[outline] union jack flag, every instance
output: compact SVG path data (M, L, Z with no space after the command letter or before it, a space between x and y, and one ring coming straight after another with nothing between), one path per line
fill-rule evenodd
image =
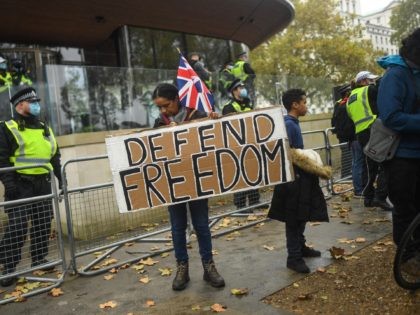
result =
M205 84L204 84L196 73L182 54L181 53L180 60L177 75L177 84L179 92L179 97L180 101L183 106L201 111L208 112L214 111L214 100L213 96Z

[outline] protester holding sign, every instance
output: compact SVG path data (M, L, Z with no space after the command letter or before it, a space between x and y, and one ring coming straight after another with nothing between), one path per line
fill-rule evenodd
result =
M307 246L304 234L306 223L308 221L320 221L329 222L327 208L323 193L319 185L319 174L318 170L323 168L316 161L312 167L312 158L300 157L296 159L300 161L304 160L308 167L299 167L293 160L295 176L295 181L275 186L274 192L270 209L268 215L269 218L285 222L286 226L286 238L288 255L287 262L287 267L299 273L309 273L310 271L302 257L319 257L322 253ZM298 118L305 115L307 111L306 98L305 91L298 89L292 89L285 92L282 98L283 103L289 114L285 118L286 131L288 135L290 147L296 149L303 149L304 145ZM300 155L299 150L295 150L296 155Z
M197 236L200 254L204 271L203 279L208 282L214 287L223 287L225 284L224 280L217 270L213 261L211 233L209 228L208 203L208 199L200 199L184 203L180 203L168 206L170 217L172 237L177 263L177 272L172 285L173 290L181 290L185 289L189 280L189 269L186 239L187 219L187 208L190 212L193 226ZM157 86L152 95L155 105L160 109L160 115L155 123L155 127L181 124L181 123L192 120L207 117L207 113L181 106L179 99L178 90L174 85L163 83ZM213 112L208 115L213 118L217 118L218 114Z

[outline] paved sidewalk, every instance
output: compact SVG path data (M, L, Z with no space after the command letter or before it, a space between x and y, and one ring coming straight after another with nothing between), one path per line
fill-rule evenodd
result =
M195 240L190 251L190 272L191 280L186 290L175 293L171 288L173 274L169 277L162 277L158 268L171 268L175 270L175 263L172 251L166 259L159 256L153 257L160 262L153 266L144 266L152 282L146 284L139 283L139 278L143 276L131 268L120 270L112 280L107 281L103 279L107 273L91 277L68 276L61 288L64 294L58 297L54 297L44 294L29 298L26 302L8 304L0 307L1 314L96 314L192 314L211 314L210 306L216 303L226 306L226 311L222 314L288 314L261 302L263 298L289 285L304 276L286 269L286 258L284 224L276 221L267 221L261 226L242 229L233 241L224 236L214 239L214 248L218 253L215 257L216 265L226 282L226 288L214 289L202 280L202 269ZM354 199L349 202L342 202L340 196L328 200L331 222L317 225L307 225L306 240L322 252L322 257L307 259L307 263L313 272L319 267L329 265L332 261L328 249L332 246L338 246L352 252L364 247L391 232L390 214L379 209L369 210L363 207L363 200ZM367 240L363 243L357 243L355 248L337 241L343 238L354 239L361 236ZM250 294L240 297L234 296L229 292L234 288L248 288ZM352 210L347 218L337 216L338 209L343 206L351 206ZM114 300L118 305L112 309L100 309L99 304ZM147 308L145 304L147 300L154 300L155 306ZM264 246L274 246L273 250L265 250ZM192 310L197 304L201 310Z

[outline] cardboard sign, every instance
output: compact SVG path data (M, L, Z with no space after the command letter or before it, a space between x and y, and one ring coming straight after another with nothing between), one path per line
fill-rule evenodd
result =
M289 147L282 113L279 107L259 110L213 119L198 120L179 125L147 130L137 133L107 138L106 143L120 213L172 204L266 186L289 181L293 178L288 152Z

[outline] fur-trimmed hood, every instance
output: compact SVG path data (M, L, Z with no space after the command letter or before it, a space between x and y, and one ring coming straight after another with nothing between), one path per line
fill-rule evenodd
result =
M292 163L305 171L312 174L316 175L321 178L326 179L330 179L332 176L332 168L329 166L324 166L320 157L318 153L311 149L290 149L291 159L292 159Z

